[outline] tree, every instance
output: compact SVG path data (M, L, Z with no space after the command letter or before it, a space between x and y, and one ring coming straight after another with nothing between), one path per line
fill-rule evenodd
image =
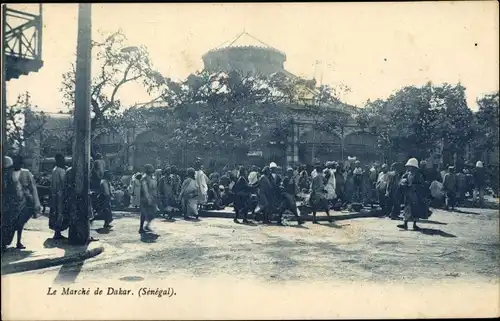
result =
M7 127L7 138L8 150L15 153L22 154L27 152L31 153L34 151L26 151L27 143L30 139L43 132L43 128L47 120L46 115L41 111L37 111L38 107L32 103L30 94L27 92L24 94L18 96L17 102L13 105L7 107L6 113Z
M403 153L408 157L415 157L418 159L424 159L431 155L438 145L439 141L438 133L439 111L431 105L433 95L432 88L432 84L430 83L422 87L409 86L402 89L389 97L383 107L386 113L389 113L385 135L385 141L389 142L389 148L397 152ZM385 116L382 112L379 116Z
M493 152L499 145L499 92L488 94L477 99L477 103L479 107L478 111L474 115L474 130L475 136L472 145L478 159L481 157L483 152Z
M123 110L128 106L123 106L120 100L120 93L126 84L141 81L148 93L153 93L165 80L159 73L153 70L147 49L143 47L125 47L126 38L120 30L108 36L103 42L92 42L92 48L96 55L98 72L91 82L91 103L94 116L91 121L91 130L92 140L104 133L116 132L122 130ZM74 107L75 80L76 74L75 65L71 64L71 70L63 74L63 80L61 90L64 103L72 111Z
M235 149L244 146L248 147L254 143L260 138L264 128L274 125L280 129L287 118L285 111L277 106L285 95L272 87L269 81L261 77L243 76L236 72L228 73L212 73L202 72L189 76L183 83L168 82L162 96L165 101L172 107L171 122L174 134L170 142L180 146L188 145L195 148L206 148Z
M465 147L470 144L474 136L474 119L472 111L468 107L465 94L465 88L460 83L454 86L445 83L439 86L433 86L433 96L431 102L440 111L438 122L438 135L442 140L442 158L444 164L454 164L459 167L463 164L465 153Z

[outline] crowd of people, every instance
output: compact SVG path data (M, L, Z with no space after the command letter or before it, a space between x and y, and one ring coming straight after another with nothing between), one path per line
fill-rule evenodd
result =
M201 210L221 210L232 206L235 223L249 223L248 214L252 213L255 220L267 224L274 220L279 225L283 225L283 215L287 212L295 216L298 224L303 224L304 220L299 209L312 211L313 223L317 223L317 212L325 212L329 217L331 210L345 210L358 211L365 207L379 207L382 215L395 220L404 220L398 227L408 230L408 223L412 221L414 229L419 229L417 221L431 216L430 207L452 210L471 196L480 207L484 205L483 201L486 188L486 175L482 162L478 161L475 166L466 165L458 171L452 165L441 171L427 166L426 162L411 158L405 163L382 164L378 162L362 165L360 160L350 157L348 162L329 161L324 164L317 162L311 167L303 165L284 169L273 162L261 169L257 166L214 169L205 170L200 159L195 160L193 168L180 169L173 165L158 170L149 164L144 166L143 170L128 177L114 177L100 154L96 154L91 161L90 190L91 207L89 221L103 220L105 229L112 229L113 208L133 207L140 210L139 233L152 232L151 223L159 214L171 220L178 213L187 220L198 219ZM63 155L58 154L55 158L55 165L50 175L43 174L36 180L28 169L23 168L23 160L20 156L4 158L4 187L2 215L2 250L11 244L17 231L17 248L24 248L22 241L23 227L31 217L36 217L45 205L49 206L49 228L54 231L53 239L64 239L63 233L70 225L71 197L74 189L73 170L68 168Z

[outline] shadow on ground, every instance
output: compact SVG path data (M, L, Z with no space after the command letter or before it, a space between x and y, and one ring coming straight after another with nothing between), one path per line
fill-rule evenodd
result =
M419 232L426 235L430 235L434 236L435 235L443 237L452 238L456 238L457 236L453 234L448 233L439 229L426 228L422 228L422 227L418 230L417 231Z

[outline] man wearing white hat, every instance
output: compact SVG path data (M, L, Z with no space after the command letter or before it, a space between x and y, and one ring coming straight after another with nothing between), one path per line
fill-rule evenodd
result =
M486 179L486 173L482 162L481 161L477 161L476 166L474 170L473 176L474 178L474 201L478 206L483 207L484 205L485 181Z

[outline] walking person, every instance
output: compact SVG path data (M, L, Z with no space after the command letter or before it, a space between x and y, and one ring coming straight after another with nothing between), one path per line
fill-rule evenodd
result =
M2 239L4 242L2 245L2 250L12 243L14 234L17 234L16 249L26 249L22 242L22 233L25 225L36 213L40 213L41 207L35 180L31 172L27 169L23 168L24 162L22 156L18 155L12 161L12 170L7 167L4 174L4 184L6 197L9 202L7 205L7 211L2 210ZM4 159L4 166L9 164L8 159Z
M55 160L56 164L52 172L51 183L50 187L51 191L51 202L49 216L49 228L54 231L53 240L65 239L61 232L69 228L69 219L65 210L64 198L65 184L66 168L65 159L62 154L55 154Z
M297 189L297 185L293 177L294 173L293 169L289 168L287 171L282 183L282 200L281 204L279 208L279 214L278 225L283 225L282 221L282 217L285 211L288 210L295 216L299 225L302 225L304 222L299 215L296 201Z
M140 209L141 213L139 233L152 232L150 225L152 221L156 216L158 209L157 204L158 200L157 187L157 183L153 175L154 173L154 168L150 163L145 166L145 176L141 180L141 190L140 194L141 196ZM143 224L146 223L146 226Z
M397 227L407 230L409 221L413 221L413 230L418 230L420 229L417 225L418 218L424 218L428 217L428 208L425 202L425 191L423 190L424 182L423 176L419 168L418 160L414 158L410 158L406 164L406 171L403 175L400 182L400 186L404 195L404 223Z

